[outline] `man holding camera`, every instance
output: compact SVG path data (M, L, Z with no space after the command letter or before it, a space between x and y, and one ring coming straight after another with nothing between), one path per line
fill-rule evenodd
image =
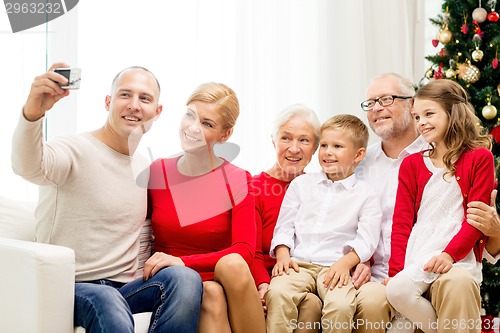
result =
M138 268L139 237L147 212L147 189L137 185L133 170L147 167L146 160L134 155L137 146L149 123L161 115L162 107L159 103L160 87L156 77L147 69L140 67L130 67L120 72L113 80L110 95L106 96L105 107L109 114L104 126L91 132L61 137L45 143L43 139L43 119L46 112L61 99L69 95L70 82L66 77L55 72L55 68L67 68L66 64L56 63L44 74L35 78L14 135L12 154L12 165L15 172L30 182L40 185L40 196L36 216L37 220L36 241L71 247L76 253L75 292L75 325L85 327L87 332L134 332L133 313L152 311L153 315L150 324L150 332L196 332L202 292L202 282L197 272L185 267L176 266L163 269L146 281L133 279Z

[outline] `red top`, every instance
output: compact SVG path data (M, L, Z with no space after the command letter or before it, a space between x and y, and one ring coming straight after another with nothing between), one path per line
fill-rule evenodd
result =
M248 172L233 165L226 161L219 167L204 175L192 177L183 175L179 173L176 166L178 158L156 160L151 166L150 171L149 194L152 224L154 237L154 251L163 252L181 258L186 265L200 273L203 281L212 280L214 276L214 268L219 259L225 255L232 253L239 253L249 265L253 261L256 236L254 198L249 188L251 177Z
M424 188L431 176L431 172L427 169L421 153L416 153L405 158L401 165L399 175L399 182L393 219L391 239L391 256L389 262L389 276L393 276L403 269L405 261L406 246L413 226L416 221ZM494 188L494 164L492 152L484 148L479 148L472 151L464 152L457 161L455 165L456 169L455 177L462 191L464 213L466 217L467 203L474 201L480 201L489 204L491 192ZM486 238L480 231L469 224L464 216L461 228L443 251L449 254L456 262L462 259L473 249L477 260L481 261Z
M282 181L275 178L264 172L261 174L254 176L252 181L255 194L255 214L257 230L257 237L255 258L250 267L256 286L262 283L269 283L272 269L277 261L269 256L270 247L273 234L283 199L290 182Z

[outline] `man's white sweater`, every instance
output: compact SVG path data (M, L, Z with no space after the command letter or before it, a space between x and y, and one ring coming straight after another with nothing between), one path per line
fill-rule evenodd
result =
M95 138L89 133L85 133L57 138L48 143L44 143L42 126L43 118L34 122L28 122L22 115L13 137L12 164L14 172L30 182L40 185L39 203L35 213L38 222L36 230L36 241L46 243L71 247L76 252L76 281L87 281L99 279L108 279L120 282L132 281L138 264L139 236L146 216L147 206L147 195L146 188L136 185L136 176L133 171L147 168L146 159L120 154Z

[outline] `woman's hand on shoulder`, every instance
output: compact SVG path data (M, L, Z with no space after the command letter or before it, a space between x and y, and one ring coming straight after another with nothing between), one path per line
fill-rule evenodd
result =
M171 266L185 266L185 265L181 258L177 257L161 252L155 252L146 262L144 267L143 278L144 282L154 275L163 268Z

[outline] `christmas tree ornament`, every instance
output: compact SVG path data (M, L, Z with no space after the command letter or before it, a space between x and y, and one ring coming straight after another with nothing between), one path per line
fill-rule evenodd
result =
M480 70L475 66L470 64L470 60L469 62L468 58L466 63L462 63L457 65L458 69L457 71L458 73L458 77L467 83L474 83L478 81L480 77Z
M439 42L439 40L437 39L432 39L432 45L435 47L437 47Z
M494 139L497 144L500 143L500 126L496 126L490 131L490 136L491 134Z
M425 74L425 78L429 78L427 79L433 78L434 74L434 72L435 72L433 68L432 67L428 69Z
M476 62L477 62L481 61L484 55L483 51L477 48L477 49L472 52L472 59Z
M499 19L499 15L496 11L495 13L496 0L490 0L489 3L491 7L491 11L487 16L488 21L495 22L497 22Z
M498 46L497 46L495 54L495 58L492 61L492 68L495 69L498 67ZM491 44L490 46L492 46Z
M448 44L453 39L453 35L451 31L448 28L447 24L444 24L444 26L439 35L439 41L444 44Z
M447 6L446 5L445 12L443 15L443 22L447 24L450 20L450 16L451 18L449 11L449 7Z
M467 23L467 13L464 9L463 16L464 14L464 22L461 27L461 32L465 35L467 34L469 29Z
M444 76L443 71L443 64L444 63L440 62L438 70L434 72L434 78L437 79L443 79Z
M497 90L499 97L500 95L500 82L497 86Z
M481 39L483 34L483 33L480 27L478 22L474 20L472 23L473 23L474 29L474 33L479 35Z
M497 115L497 110L495 106L491 104L490 98L489 97L487 105L482 108L482 114L485 119L490 120L496 117Z
M487 16L487 19L492 22L496 22L498 21L500 17L498 13L494 11L490 12Z
M480 7L479 7L475 9L474 10L472 14L472 18L479 23L484 23L482 22L486 21L488 13L487 12L484 8Z
M450 68L445 71L445 75L447 79L451 79L455 78L456 74L455 70L454 70L451 68Z
M476 49L472 52L472 57L473 61L477 62L481 61L484 55L483 51L479 49L481 42L481 37L476 32L473 37L472 39L474 43Z
M472 40L476 48L478 48L480 46L482 38L478 33L475 33L472 38Z
M443 79L444 76L442 70L438 69L439 70L435 71L434 76L433 75L434 79L440 80L438 79Z

